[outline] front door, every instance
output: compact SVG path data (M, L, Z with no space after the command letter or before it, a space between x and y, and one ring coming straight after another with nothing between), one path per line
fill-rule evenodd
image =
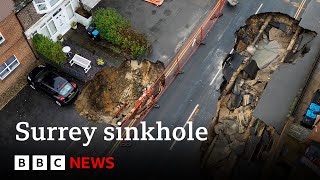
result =
M66 21L66 17L62 10L61 11L61 7L57 12L54 13L53 18L54 21L57 28L59 32L59 34L63 34L69 30L69 26Z

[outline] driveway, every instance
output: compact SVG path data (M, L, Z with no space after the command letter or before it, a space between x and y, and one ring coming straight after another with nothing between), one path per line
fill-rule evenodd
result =
M15 98L0 111L0 122L1 126L0 131L0 157L3 164L7 164L6 166L2 166L0 172L8 175L8 172L13 170L13 155L22 154L67 154L65 155L71 154L74 156L90 153L90 155L94 155L96 151L98 152L105 149L106 145L102 138L103 129L108 125L89 121L81 117L75 109L73 104L68 106L60 107L52 100L45 95L34 90L28 86L25 86ZM52 141L36 142L31 139L31 131L29 140L24 142L19 142L15 140L15 135L17 134L16 125L20 122L28 122L30 126L39 127L82 127L87 126L89 127L94 126L99 128L95 131L95 135L88 148L82 146L83 141L73 142L67 138L66 141ZM70 77L73 81L77 83L81 91L83 84ZM58 137L58 132L52 137ZM64 133L66 137L69 137L67 133ZM45 137L48 137L47 132ZM84 136L81 137L85 140Z

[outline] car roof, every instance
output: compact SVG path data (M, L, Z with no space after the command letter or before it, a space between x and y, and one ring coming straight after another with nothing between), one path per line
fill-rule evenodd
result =
M45 85L57 91L59 91L68 81L64 78L57 74L51 71L44 71L37 77L39 81L40 82Z

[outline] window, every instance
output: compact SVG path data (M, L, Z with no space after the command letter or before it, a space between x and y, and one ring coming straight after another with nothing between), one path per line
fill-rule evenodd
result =
M40 33L45 36L50 38L52 36L56 34L57 30L56 26L53 20L52 19L51 17L40 29L41 29Z
M2 44L5 40L5 39L1 33L0 34L0 44Z
M42 34L45 36L50 38L51 36L49 31L47 27L48 26L44 26L41 31L41 35Z
M54 9L55 8L64 1L62 0L33 0L33 4L37 12L37 13L42 14L47 13Z
M50 3L51 7L55 5L59 0L50 0Z
M68 4L66 8L68 17L70 20L73 16L74 18L74 11L71 4L69 2L69 6Z
M75 14L74 13L78 7L79 6L78 1L79 0L70 0L66 6L65 5L67 13L69 20L73 18Z
M68 83L64 85L59 92L60 95L65 96L71 91L73 90L73 88L71 84L69 83Z
M38 10L40 11L47 10L47 8L46 1L44 0L34 0L35 5L36 5Z
M79 7L79 3L78 0L71 0L72 6L74 10L74 11Z
M56 25L54 23L52 19L52 17L49 21L48 25L49 27L49 29L51 33L51 35L54 35L57 31Z
M36 4L45 4L46 2L45 1L47 0L34 0Z
M14 54L13 56L12 56L5 62L1 65L0 66L0 79L3 80L11 73L17 68L20 63Z

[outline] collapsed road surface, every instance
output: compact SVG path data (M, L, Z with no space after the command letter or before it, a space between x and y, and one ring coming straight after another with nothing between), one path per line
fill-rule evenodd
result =
M241 3L235 8L225 7L223 11L223 15L218 21L205 40L205 45L200 47L183 69L184 73L177 78L162 96L158 103L161 107L152 110L145 120L148 126L154 126L156 121L162 121L164 126L168 126L171 129L178 126L183 126L188 119L193 120L195 127L207 126L214 115L217 101L220 94L217 90L221 81L221 65L223 60L231 50L234 44L234 32L244 25L247 18L257 12L263 12L270 11L287 13L292 17L295 15L297 8L290 3L282 1L256 1L250 0L245 3ZM123 143L120 147L115 150L113 155L117 160L117 165L118 169L113 173L115 176L136 177L194 177L200 178L202 174L200 168L200 148L201 142L195 141L183 141L181 142L139 142ZM112 147L106 147L106 153L108 153Z
M95 76L92 80L88 82L76 102L76 110L83 116L90 120L104 122L116 126L118 121L123 120L134 106L134 102L140 97L145 89L149 88L161 75L164 69L163 63L153 63L149 61L144 61L140 62L136 60L124 62L122 66L118 68L106 68L97 74Z
M183 70L184 74L179 77L162 97L159 103L160 108L155 109L151 112L146 120L149 125L153 125L155 121L161 121L165 123L169 126L183 126L186 121L197 104L199 104L199 108L192 118L196 126L207 126L210 120L204 117L211 117L214 112L219 93L211 88L217 86L220 74L219 69L223 59L216 59L215 54L225 56L233 46L234 33L238 28L244 24L245 19L256 12L279 11L288 14L293 17L297 11L298 7L284 1L256 0L246 0L235 8L224 7L223 15L218 21L216 25L206 39L206 45L201 47L198 51L187 64ZM131 179L141 176L148 177L166 176L167 177L179 176L179 178L191 175L198 176L199 152L200 143L196 141L194 142L177 142L169 153L169 150L173 143L160 143L157 145L147 142L142 142L132 143L132 147L119 147L114 154L116 161L115 174L121 176L127 176ZM45 97L37 98L40 94L32 93L29 87L15 102L26 101L23 103L11 103L11 108L1 112L2 121L6 131L10 136L10 143L13 139L13 131L10 127L17 121L27 121L32 120L34 126L47 126L54 123L63 126L99 126L98 130L103 129L106 125L103 123L95 123L89 122L85 119L80 121L77 114L73 112L73 107L66 107L62 110L54 105L49 103ZM35 143L20 144L9 149L14 154L42 154L45 152L51 152L51 154L62 154L67 153L73 156L86 156L90 155L105 156L110 149L111 143L105 144L101 138L103 135L103 131L97 131L94 141L88 148L82 147L81 143L73 143L69 142L63 143L52 142L44 145L39 142ZM35 171L42 175L48 173L52 174L52 171L43 172ZM103 176L109 176L112 172L104 172ZM77 174L80 176L88 171L84 170ZM7 143L2 145L6 148L1 148L1 150L6 150ZM170 26L171 23L162 23L166 26ZM30 97L25 100L20 97ZM14 169L12 164L8 169ZM66 175L64 171L59 175ZM67 145L69 148L63 151ZM5 158L7 154L2 153ZM17 175L17 171L12 173ZM36 113L33 109L37 109ZM15 111L16 108L19 112Z
M263 117L257 109L261 111L261 97L271 78L282 78L272 74L278 69L281 64L298 64L302 61L309 61L303 58L309 51L310 42L316 37L316 33L301 28L296 20L286 15L279 13L262 13L251 17L247 20L247 24L237 32L237 43L232 54L225 58L223 70L225 84L222 88L222 94L219 100L217 112L213 121L213 125L210 129L209 144L204 143L205 153L203 158L204 164L210 175L216 178L242 176L258 177L264 167L266 161L270 156L274 152L270 149L277 144L277 140L281 132L285 119L275 118L268 119ZM276 110L271 111L267 108L263 108L262 111L272 117ZM292 103L290 100L279 97L278 101L284 101L288 103ZM255 168L250 168L251 161Z

